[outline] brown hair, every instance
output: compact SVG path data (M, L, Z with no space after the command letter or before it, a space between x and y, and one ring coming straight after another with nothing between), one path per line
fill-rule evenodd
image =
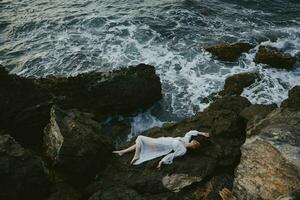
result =
M190 141L195 140L201 144L205 141L209 139L208 137L201 135L195 135L197 136L192 136L190 140Z

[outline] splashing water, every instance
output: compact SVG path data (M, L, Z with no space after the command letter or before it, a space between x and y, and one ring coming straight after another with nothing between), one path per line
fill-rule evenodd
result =
M104 0L94 1L72 0L68 1L54 0L50 2L45 0L25 0L21 1L3 0L0 4L0 63L10 69L12 73L16 73L23 76L45 76L50 74L74 75L84 72L102 69L113 69L143 63L154 65L162 83L163 99L147 111L132 118L132 135L156 125L161 126L164 121L175 121L191 115L207 106L202 100L211 93L222 89L226 77L236 73L245 72L259 72L260 80L244 90L242 95L246 97L253 103L279 103L287 97L288 90L295 85L300 85L299 66L290 71L267 68L252 62L258 47L242 55L238 62L226 63L215 60L204 48L213 43L245 41L252 43L275 46L292 55L300 55L300 3L294 0L261 1L257 0L213 0L209 1L197 0L153 0L149 1L127 0Z

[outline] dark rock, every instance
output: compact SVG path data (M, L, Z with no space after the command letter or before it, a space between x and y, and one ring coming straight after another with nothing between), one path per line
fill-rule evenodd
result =
M231 62L235 61L239 58L242 53L247 52L251 49L255 47L255 45L251 45L253 44L238 42L240 43L228 44L223 44L213 45L206 48L206 50L216 56L219 60L226 61L231 61Z
M248 107L247 107L240 113L242 117L243 117L248 120L247 124L246 133L247 137L250 137L253 129L255 129L258 122L265 118L265 117L275 109L277 108L277 105L275 104L265 105L255 104Z
M22 148L11 136L7 135L0 135L0 199L10 200L29 199L38 200L46 198L50 191L50 183L47 172L41 159L37 156L33 155L28 151Z
M253 73L239 73L241 74L236 74L229 77L225 80L224 89L221 93L223 94L221 95L240 95L243 91L243 89L249 86L254 83L257 78L257 74Z
M113 118L108 122L102 123L103 132L112 140L115 147L118 148L122 143L126 142L127 138L131 131L131 125L129 120L124 118L116 117L118 118Z
M249 86L252 84L259 78L257 74L256 73L252 73L246 72L245 73L235 74L227 78L226 78L223 91L215 92L211 94L202 101L204 103L208 103L214 101L223 97L224 96L236 95L240 95L243 91L244 88Z
M207 111L213 111L226 110L230 110L238 114L245 108L251 105L251 104L247 98L239 96L225 96L225 97L218 99L215 101L211 103L209 107L204 110Z
M115 199L122 200L141 200L142 198L137 192L125 186L119 185L116 187L111 187L111 190L101 190L101 189L90 197L88 200L111 200Z
M145 199L196 199L195 193L198 184L203 184L218 172L232 173L240 158L240 146L244 143L246 122L239 114L241 110L250 105L250 103L246 98L235 96L227 96L222 99L215 101L203 112L198 112L195 116L188 118L176 123L170 123L160 128L153 128L144 132L143 134L152 137L170 136L173 137L182 136L191 129L196 129L202 131L208 131L212 134L210 141L204 142L199 150L195 151L190 151L184 156L175 159L173 165L164 165L160 171L156 169L157 163L161 158L154 159L137 166L130 166L129 163L133 155L127 153L121 157L115 156L105 169L98 174L97 187L104 190L94 190L94 193L106 191L110 194L118 187L130 189L136 192ZM127 147L133 144L135 139L134 138L122 147ZM176 189L180 193L173 193Z
M294 87L290 90L288 95L288 99L284 100L281 105L281 107L285 108L289 108L293 109L298 110L300 109L300 86L296 86Z
M76 110L64 111L55 106L51 108L50 122L45 129L44 143L45 149L45 155L52 164L59 170L67 174L74 184L83 185L90 182L95 176L98 171L104 168L106 164L111 158L112 145L110 140L102 132L100 124L93 120L93 115L88 113L83 113Z
M72 108L76 108L96 114L99 119L108 115L119 114L129 114L148 107L161 98L161 86L159 78L155 73L155 68L149 65L141 64L116 71L108 72L94 72L86 73L73 77L58 77L52 76L37 79L20 77L16 75L9 74L4 68L0 68L0 127L13 133L13 137L23 145L30 148L41 147L42 135L42 130L49 121L49 112L52 105L55 104L67 109Z
M51 76L44 78L35 80L35 83L41 87L51 92L54 96L63 98L64 102L59 104L63 109L75 108L96 114L98 116L116 114L128 114L136 111L139 109L144 109L149 107L161 98L161 85L159 77L155 73L155 69L152 65L139 64L139 65L109 72L94 72L86 73L73 77L59 77Z
M231 189L232 189L233 185L233 175L225 174L222 174L214 176L211 180L210 180L204 184L204 185L197 188L196 193L197 199L214 200L221 200L219 193L224 187Z
M275 68L292 69L295 64L297 61L297 57L293 56L292 56L289 54L284 53L278 49L274 47L264 46L260 46L258 52L256 53L255 60L253 60L257 63L267 64L268 65Z
M33 83L33 80L17 76L18 75L9 75L7 71L3 68L0 68L0 127L9 131L7 132L11 132L13 137L24 146L28 146L35 147L37 143L41 143L42 139L42 131L46 124L49 118L49 112L52 101L52 99L50 95L47 91L43 90Z
M80 195L73 187L68 184L64 182L61 182L54 185L56 186L52 188L51 194L47 200L78 200L80 199Z

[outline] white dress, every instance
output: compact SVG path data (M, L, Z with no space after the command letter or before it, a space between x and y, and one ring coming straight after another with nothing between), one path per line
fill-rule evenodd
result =
M184 143L188 143L189 142L191 137L195 135L201 134L203 133L195 130L190 130L192 131L187 132L184 137L165 137L153 138L140 135L137 137L136 142L137 148L141 148L140 149L139 159L132 164L137 165L149 160L165 155L161 160L164 164L172 164L174 158L185 154L187 150Z

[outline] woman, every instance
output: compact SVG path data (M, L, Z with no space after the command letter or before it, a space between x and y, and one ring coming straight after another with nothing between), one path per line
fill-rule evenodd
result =
M165 155L160 161L157 166L158 169L160 169L162 164L172 164L174 158L177 157L182 156L186 153L187 149L196 149L200 146L200 142L208 138L210 134L205 132L200 132L196 130L192 130L187 132L184 137L165 137L153 138L140 135L137 138L134 145L126 149L121 150L112 152L121 156L126 153L130 152L135 151L134 156L130 164L137 165L149 160Z

